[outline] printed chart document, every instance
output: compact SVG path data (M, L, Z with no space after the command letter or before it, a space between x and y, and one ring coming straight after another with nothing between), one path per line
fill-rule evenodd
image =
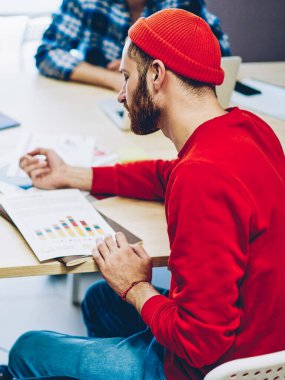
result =
M115 232L111 227L80 192L79 190L70 189L66 190L45 191L33 193L8 195L1 198L1 205L21 233L40 261L43 261L56 258L77 255L91 255L93 249L96 244L97 238L109 235L115 236Z

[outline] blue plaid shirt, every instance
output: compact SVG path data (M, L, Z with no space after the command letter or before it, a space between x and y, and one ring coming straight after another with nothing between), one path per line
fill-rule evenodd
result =
M35 56L38 69L44 75L60 79L68 80L73 69L82 61L99 66L104 67L110 62L120 58L128 30L132 23L127 4L124 0L63 0L60 11L53 16L53 21L44 34L42 43ZM203 0L148 0L141 16L146 17L160 10L167 8L181 8L192 12L206 20L219 41L223 56L230 55L228 37L222 32L219 19L208 11Z

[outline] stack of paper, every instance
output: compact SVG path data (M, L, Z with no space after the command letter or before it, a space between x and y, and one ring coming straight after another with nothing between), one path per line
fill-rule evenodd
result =
M41 147L55 150L65 162L73 166L84 167L111 165L115 163L118 159L117 154L98 146L94 138L75 135L71 135L61 134L57 135L53 134L34 133L24 134L20 137L18 147L15 149L16 153L6 172L7 179L11 182L20 186L27 187L32 183L24 171L19 168L19 158L36 148Z

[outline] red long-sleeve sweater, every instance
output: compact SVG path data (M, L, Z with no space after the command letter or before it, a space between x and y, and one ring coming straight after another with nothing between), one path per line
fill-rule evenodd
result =
M201 379L210 369L223 362L238 358L263 354L285 349L285 271L285 159L280 143L268 125L252 113L233 108L228 114L211 120L199 126L190 137L174 161L147 161L106 168L94 168L93 194L109 194L153 200L164 200L171 251L168 265L172 275L169 298L159 295L151 298L143 305L142 316L159 342L166 348L165 371L167 379Z

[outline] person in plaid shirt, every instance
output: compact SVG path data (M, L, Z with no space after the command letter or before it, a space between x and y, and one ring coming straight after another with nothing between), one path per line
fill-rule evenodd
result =
M207 21L220 44L222 55L226 56L230 55L228 36L221 29L220 22L218 18L207 10L204 0L87 0L63 0L60 11L54 15L52 23L43 35L43 41L36 54L36 64L41 74L50 77L62 80L71 80L109 88L119 92L123 82L123 77L118 71L123 48L129 27L140 17L146 17L160 10L167 8L179 8L187 10L196 14Z

